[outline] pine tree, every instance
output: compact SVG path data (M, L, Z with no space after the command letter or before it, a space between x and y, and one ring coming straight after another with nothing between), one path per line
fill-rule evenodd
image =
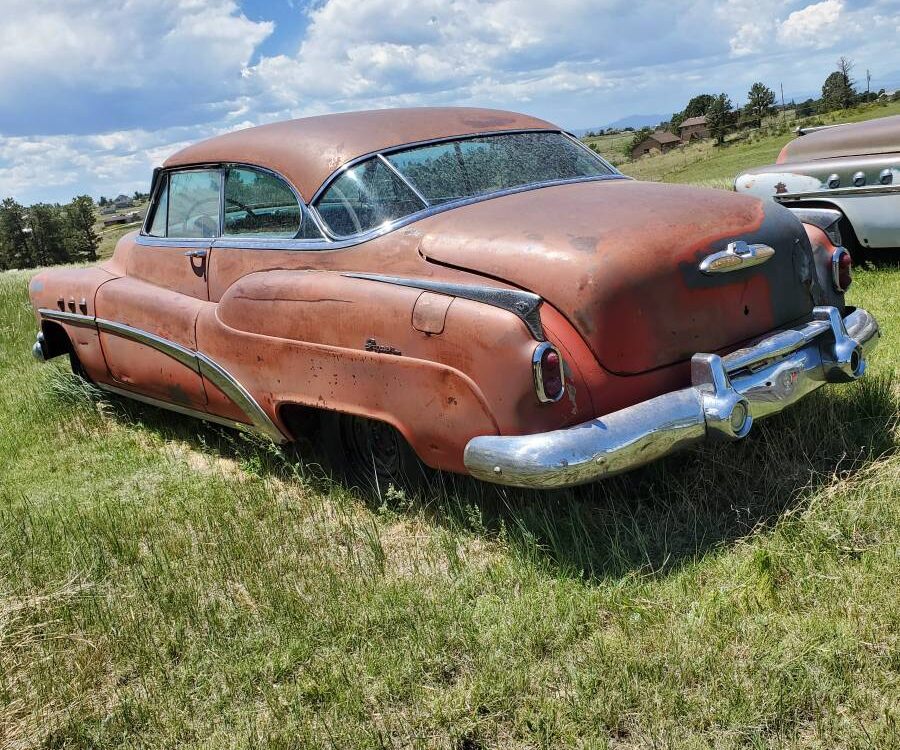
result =
M732 113L733 105L726 93L721 93L714 98L707 111L706 116L711 135L716 139L716 143L720 144L724 143L724 138L732 122Z
M97 260L97 252L101 239L94 229L95 220L93 199L85 194L73 199L64 209L68 253L73 260L82 260L93 262Z
M66 244L65 224L62 215L61 206L42 203L38 203L29 207L27 211L27 223L30 230L30 241L32 260L33 265L40 266L68 262L70 258Z
M28 235L28 231L24 207L11 198L6 198L0 204L0 268L25 268L34 266Z

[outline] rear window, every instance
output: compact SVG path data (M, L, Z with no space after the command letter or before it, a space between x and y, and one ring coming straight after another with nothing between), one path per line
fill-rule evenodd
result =
M595 177L613 173L604 163L563 134L550 132L504 134L457 140L422 146L388 154L387 159L432 205L449 201L548 181Z
M394 151L367 160L345 171L330 184L315 204L319 214L333 235L344 237L363 233L416 212L428 206L535 184L563 180L587 179L614 174L614 170L586 149L560 132L528 132L462 138Z

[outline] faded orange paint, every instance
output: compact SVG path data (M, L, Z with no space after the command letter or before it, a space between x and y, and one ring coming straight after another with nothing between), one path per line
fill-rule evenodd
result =
M809 242L799 223L783 208L723 192L615 180L562 185L493 198L433 215L366 242L340 250L235 249L205 243L206 259L185 257L188 247L138 244L134 233L121 239L112 259L93 269L62 269L40 273L30 287L35 308L68 309L69 297L87 299L85 315L127 324L207 355L236 378L284 433L283 407L301 405L375 418L395 425L425 462L437 468L463 472L462 452L469 439L484 434L527 434L571 426L688 384L688 358L697 351L726 351L809 312L813 302L795 270L798 253L809 253ZM441 109L331 116L274 125L222 136L183 150L167 161L168 167L225 162L251 163L278 171L308 198L337 166L363 153L428 138L504 130L557 128L534 118L489 110ZM91 379L233 420L248 421L248 416L200 372L148 347L90 326L42 321L63 327ZM540 403L536 395L531 359L538 342L515 314L467 299L342 275L352 271L530 291L545 299L539 314L547 337L563 354L567 394L557 403ZM776 259L753 269L709 278L698 273L700 259L735 239L766 242L777 248Z

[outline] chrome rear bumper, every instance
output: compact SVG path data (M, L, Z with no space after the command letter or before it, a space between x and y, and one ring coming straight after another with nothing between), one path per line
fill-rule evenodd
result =
M866 356L880 336L877 320L864 309L855 309L843 318L836 307L815 307L812 321L798 328L776 332L750 347L726 355L696 354L692 359L692 387L671 392L570 428L545 433L517 436L479 436L468 442L463 459L469 472L478 479L506 485L537 488L565 487L594 481L644 465L673 452L708 439L736 440L747 436L755 419L776 414L827 382L852 382L866 373Z

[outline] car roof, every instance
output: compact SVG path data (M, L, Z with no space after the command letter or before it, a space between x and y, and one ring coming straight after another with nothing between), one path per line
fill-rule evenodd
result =
M825 158L870 155L900 151L900 114L856 123L838 125L804 135L788 143L782 150L777 160L778 164L808 161Z
M324 115L273 123L223 134L184 148L167 159L163 166L169 167L228 162L246 163L273 170L288 179L307 201L314 193L336 169L358 157L395 146L435 139L499 131L539 129L544 130L560 130L557 126L537 118L503 110L453 107L385 109Z

